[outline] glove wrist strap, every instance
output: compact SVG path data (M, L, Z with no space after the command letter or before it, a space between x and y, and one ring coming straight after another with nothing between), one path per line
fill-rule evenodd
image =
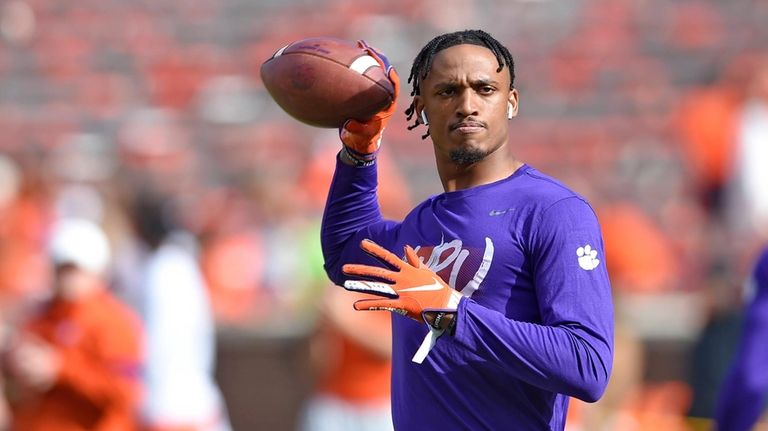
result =
M455 312L447 312L441 311L436 314L435 317L430 325L433 328L437 330L445 330L452 334L456 323L456 319ZM453 314L453 318L448 324L445 328L442 326L445 319L449 314Z
M438 312L432 322L431 325L434 329L445 329L441 327L441 323L443 319L446 315L448 313L444 312Z
M341 157L346 160L351 162L354 166L359 167L366 167L370 166L374 164L376 159L376 153L364 155L353 150L345 145L342 145L342 153Z

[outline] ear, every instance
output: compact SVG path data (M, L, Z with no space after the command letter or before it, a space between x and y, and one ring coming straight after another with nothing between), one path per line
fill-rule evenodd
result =
M415 95L413 100L414 106L414 112L416 116L418 122L422 124L428 125L424 120L424 104L422 99L419 95Z
M518 91L514 88L510 90L508 100L508 118L511 119L517 116L519 104Z

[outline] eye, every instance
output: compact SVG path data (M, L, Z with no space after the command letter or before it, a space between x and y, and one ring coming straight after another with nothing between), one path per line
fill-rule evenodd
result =
M438 91L438 95L443 96L451 96L455 94L455 88L451 87L447 87Z
M495 88L491 86L487 85L489 86L483 86L478 89L478 92L482 94L491 94L495 92Z

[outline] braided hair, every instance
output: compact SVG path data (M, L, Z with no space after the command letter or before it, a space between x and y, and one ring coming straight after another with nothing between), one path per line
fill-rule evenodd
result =
M464 30L441 35L434 38L423 47L414 60L409 77L407 82L413 85L410 95L415 96L420 94L420 84L427 76L431 70L433 61L437 53L447 48L462 44L471 44L485 47L492 51L496 58L499 65L497 72L501 72L505 65L509 68L511 90L513 87L515 75L513 58L507 48L489 34L481 30ZM405 112L407 120L411 120L415 114L415 101L413 100ZM413 124L408 126L409 131L415 128L420 124L416 119ZM429 135L429 129L421 138L426 139Z

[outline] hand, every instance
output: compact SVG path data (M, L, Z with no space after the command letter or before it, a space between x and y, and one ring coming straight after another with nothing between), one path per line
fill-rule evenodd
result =
M343 286L348 290L373 294L383 296L390 299L365 299L356 301L353 306L357 310L388 310L407 316L419 322L428 322L424 315L428 312L455 312L462 296L459 292L451 288L435 273L424 265L410 246L404 247L406 260L404 261L372 241L366 239L361 242L361 248L368 253L398 270L397 271L375 266L348 264L343 266L343 272L348 275L387 280L390 283L360 280L347 280Z
M34 336L24 335L8 353L8 365L13 376L25 386L42 392L51 387L55 382L61 367L60 357L54 348L44 341Z
M396 108L400 85L399 75L395 69L384 55L368 45L365 41L359 40L357 45L363 49L379 63L387 75L393 86L394 90L393 100L391 104L368 120L363 122L352 119L346 121L340 130L340 138L344 145L348 156L352 158L354 162L364 163L373 161L380 145L382 134L389 120Z
M357 300L366 298L367 295L340 289L334 287L326 290L324 297L324 311L323 316L327 318L327 324L367 351L382 359L389 359L391 355L391 326L389 316L385 315L371 316L364 316L353 309L353 303Z

